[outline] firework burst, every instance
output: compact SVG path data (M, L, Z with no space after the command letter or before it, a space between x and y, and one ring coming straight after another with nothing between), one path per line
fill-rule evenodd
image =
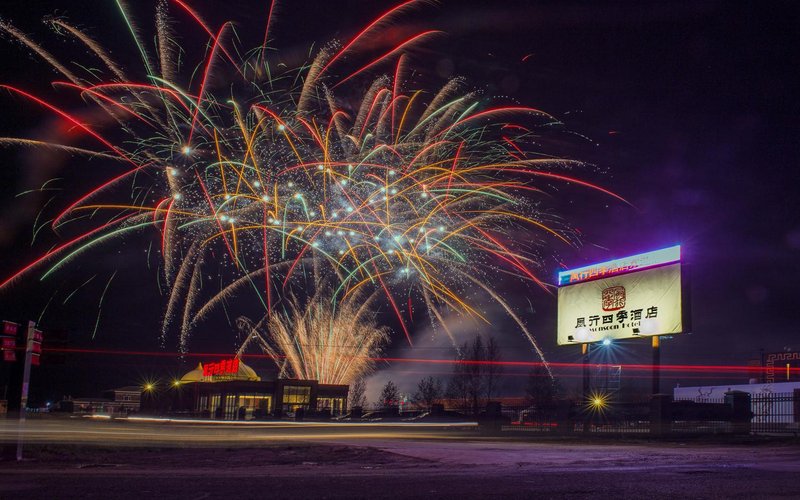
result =
M66 80L53 85L75 92L118 128L108 136L92 123L22 89L6 85L1 87L56 115L102 148L95 149L6 137L2 142L49 148L120 162L126 170L69 201L51 223L61 233L93 223L0 284L3 288L29 273L46 279L90 249L137 232L157 230L161 235L162 272L168 291L162 334L180 331L180 348L186 351L191 333L211 312L244 293L252 293L263 305L263 320L247 329L268 332L259 338L267 352L285 360L293 374L346 382L367 370L369 358L386 338L364 304L385 304L395 315L410 345L413 304L425 306L432 321L455 341L442 318L445 309L488 323L489 319L467 296L476 290L500 304L542 356L534 337L492 284L501 272L546 287L539 277L542 249L554 242L571 244L572 234L542 208L547 184L564 181L614 194L563 173L580 162L550 156L536 148L536 139L562 124L538 109L489 103L457 77L432 92L411 89L408 51L439 36L436 30L421 31L392 45L384 54L353 66L366 46L389 24L421 2L411 0L387 11L346 43L326 45L298 69L289 69L265 47L273 11L270 7L264 46L242 52L230 21L213 30L185 1L157 2L155 50L149 49L125 4L117 2L145 68L137 78L113 59L102 45L62 18L46 20L59 34L77 39L104 69L78 74L8 22L0 22L0 29L52 65ZM174 37L171 14L191 19L209 38L201 61L187 79ZM290 298L304 293L310 269L327 283L304 301ZM340 363L342 356L364 357L360 367ZM365 81L371 71L388 69L388 75ZM345 351L320 352L335 346L350 345Z
M250 333L241 348L242 352L250 342L256 342L266 354L279 361L280 372L279 376L317 381L328 384L349 384L371 371L374 359L379 355L388 338L388 328L377 324L373 308L375 293L370 300L358 295L341 302L337 308L331 306L332 291L324 285L317 283L318 289L311 297L301 299L294 297L288 299L283 311L265 315L259 324L253 324L245 318L239 318L239 327Z

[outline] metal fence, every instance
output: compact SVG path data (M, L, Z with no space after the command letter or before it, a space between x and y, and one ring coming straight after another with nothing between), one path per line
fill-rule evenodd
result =
M701 399L679 399L673 401L670 409L671 425L670 432L685 434L723 434L732 432L730 406L723 397L719 398L702 397Z
M752 423L752 429L754 433L764 434L777 433L789 433L800 434L800 394L797 390L795 393L778 393L756 394L751 396L751 410L753 414Z
M546 433L631 434L715 434L738 433L767 434L789 434L800 435L800 390L793 393L775 393L751 395L744 393L729 393L725 398L696 400L673 400L668 396L660 396L661 400L633 401L589 401L582 403L563 401L547 407L528 406L503 406L501 431Z
M558 405L543 408L532 406L503 407L503 413L505 420L502 430L507 431L569 433L646 433L650 431L650 401L637 401L619 402L607 401L600 404L589 402L585 404L577 404L569 402L562 402Z

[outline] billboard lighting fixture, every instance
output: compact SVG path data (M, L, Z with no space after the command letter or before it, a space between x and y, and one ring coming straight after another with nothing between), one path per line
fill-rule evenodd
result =
M605 338L604 340L603 338L602 344L603 346L607 346L611 345L612 341L610 338Z

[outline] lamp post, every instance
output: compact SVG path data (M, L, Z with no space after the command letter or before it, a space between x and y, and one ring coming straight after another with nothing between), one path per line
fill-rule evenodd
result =
M652 394L654 395L660 393L660 338L657 336L652 336Z
M581 346L582 356L583 384L583 398L585 401L588 397L590 389L590 380L589 361L591 348L591 344L587 343L583 343Z
M40 337L41 333L37 335L36 324L34 321L29 321L27 329L26 346L20 402L19 415L16 460L21 461L23 457L24 429L26 418L26 412L28 401L29 386L31 367L34 358L38 366L38 354L35 359L34 347L37 341L41 341Z

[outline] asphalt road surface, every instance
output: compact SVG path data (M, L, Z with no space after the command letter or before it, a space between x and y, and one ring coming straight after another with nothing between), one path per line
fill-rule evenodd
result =
M601 441L484 438L468 427L369 426L276 424L259 426L207 425L143 422L33 421L26 428L25 461L0 461L0 499L11 498L319 498L782 498L800 497L800 445L795 441L634 442L605 439ZM16 438L16 427L0 425L0 440L11 450Z

